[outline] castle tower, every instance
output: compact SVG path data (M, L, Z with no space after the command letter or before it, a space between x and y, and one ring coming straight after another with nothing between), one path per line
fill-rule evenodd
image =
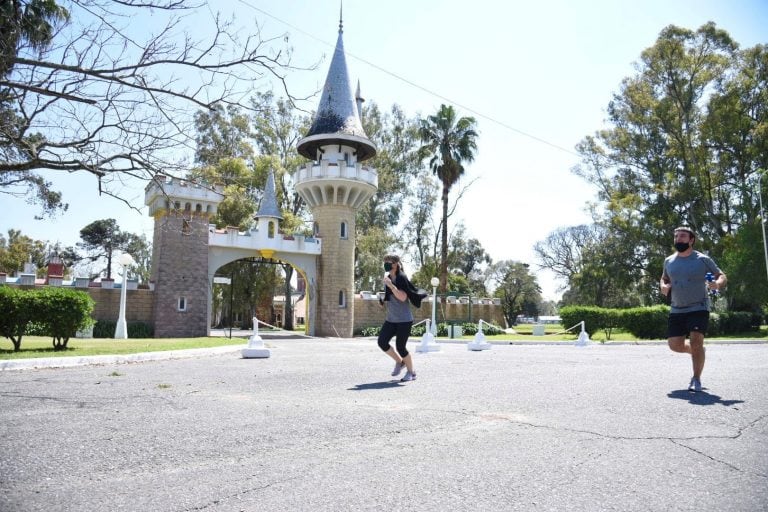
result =
M265 233L268 240L274 240L278 233L279 229L279 223L282 217L277 201L276 190L274 176L274 171L270 170L259 209L256 215L256 230L260 233ZM274 255L274 251L267 248L260 251L263 257L270 258Z
M155 284L154 301L154 311L155 337L195 337L208 335L208 324L210 287L208 277L208 266L209 218L215 214L223 195L218 191L183 180L157 175L147 186L145 192L145 203L149 208L149 214L154 217L153 251L151 279Z
M377 148L367 137L362 127L358 106L362 101L358 87L357 94L352 93L343 46L343 27L340 20L338 39L317 112L307 135L297 143L297 151L311 161L294 174L295 188L309 207L313 215L315 236L322 238L322 247L316 283L308 283L310 300L317 300L316 334L322 336L352 337L354 313L354 257L357 210L377 191L377 175L374 169L363 166L362 162L374 156Z

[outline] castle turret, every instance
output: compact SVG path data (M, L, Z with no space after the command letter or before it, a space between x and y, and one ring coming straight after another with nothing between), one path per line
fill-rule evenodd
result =
M274 172L270 170L259 209L256 215L256 229L262 236L274 241L279 230L279 221L283 219L278 204L274 176ZM272 258L274 251L269 248L260 250L263 257L268 258Z
M358 107L363 102L358 88L355 95L351 88L343 46L343 28L340 21L338 39L319 105L309 132L297 145L298 152L310 160L305 166L298 169L294 176L295 188L309 207L313 215L315 236L323 238L317 283L310 283L310 301L315 295L317 302L317 319L316 334L322 336L352 337L354 316L354 257L356 225L355 221L357 210L377 191L377 175L374 169L366 167L361 163L375 155L376 147L364 132Z
M206 336L208 332L209 305L208 258L209 218L216 213L218 205L223 199L221 191L184 180L159 175L147 185L145 192L145 203L149 208L149 214L154 217L153 251L151 279L155 284L154 304L153 311L156 337L187 337Z

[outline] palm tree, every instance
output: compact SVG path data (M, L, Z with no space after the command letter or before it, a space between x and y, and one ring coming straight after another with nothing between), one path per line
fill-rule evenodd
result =
M448 208L448 199L450 190L463 174L465 169L463 163L473 161L477 149L476 140L478 134L475 130L476 120L472 117L464 117L458 118L454 108L443 104L436 114L420 120L419 125L419 135L423 144L420 149L420 155L424 158L430 157L429 163L430 167L442 184L441 254L440 271L440 289L443 293L447 290L448 260L448 239L447 230Z

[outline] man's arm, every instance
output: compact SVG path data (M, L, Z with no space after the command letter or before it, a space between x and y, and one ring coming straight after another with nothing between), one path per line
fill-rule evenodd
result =
M668 295L671 289L671 285L669 277L665 274L660 278L660 282L659 284L661 293L665 296L669 296Z

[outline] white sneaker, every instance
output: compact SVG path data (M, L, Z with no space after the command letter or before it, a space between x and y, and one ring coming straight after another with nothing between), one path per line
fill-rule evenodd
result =
M406 382L411 381L416 379L416 373L414 372L407 371L403 378L402 377L401 382Z
M393 376L398 376L402 371L405 366L401 361L400 363L396 363L394 368L391 374Z

